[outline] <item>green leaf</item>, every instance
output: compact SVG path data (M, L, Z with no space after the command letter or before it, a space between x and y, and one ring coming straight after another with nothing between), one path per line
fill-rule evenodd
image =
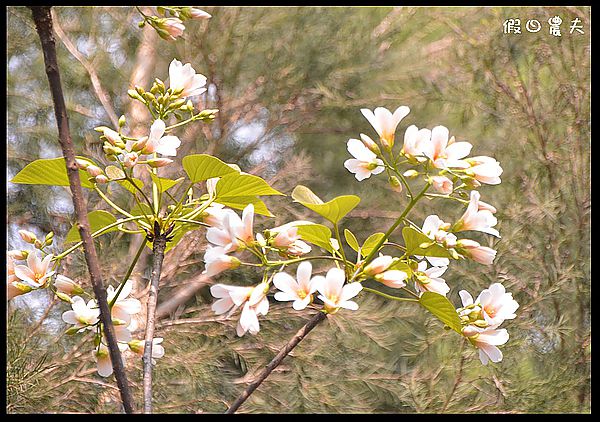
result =
M432 292L424 292L419 299L420 304L424 307L446 325L460 334L462 332L461 327L462 329L460 318L453 305L445 296Z
M155 184L156 184L160 193L164 192L177 184L183 180L184 180L184 177L181 177L175 180L173 180L166 178L162 178L156 175L152 172L150 172L150 175Z
M222 202L221 199L231 200L234 197L247 196L274 195L284 195L284 194L274 189L264 180L260 177L248 174L236 174L224 175L218 182L216 186L216 194L217 202Z
M262 200L255 196L238 196L236 197L231 197L219 198L218 202L228 207L240 210L243 210L248 204L252 203L254 206L254 212L257 214L264 215L270 217L275 217L268 209Z
M298 234L302 239L306 241L322 248L330 252L334 250L330 242L331 236L331 230L327 227L323 225L319 224L305 224L298 226Z
M148 204L147 204L143 202L138 205L137 203L130 211L130 215L131 214L134 216L140 216L142 215L153 216L153 211Z
M67 173L65 161L64 157L49 159L38 159L26 165L10 182L20 184L50 185L57 186L68 186L70 185ZM81 182L81 186L89 189L93 189L93 183L88 180L90 176L85 170L79 170L79 174ZM87 157L86 160L90 161Z
M348 213L357 206L360 201L360 197L353 195L347 195L339 196L325 203L308 188L299 184L292 193L292 198L296 201L327 219L334 224L338 222Z
M117 180L117 183L122 186L130 192L134 194L139 192L129 180ZM142 181L139 179L135 178L131 178L135 184L137 186L141 189L142 189L144 185Z
M371 235L366 239L362 247L361 248L361 254L365 257L371 253L371 252L385 234L380 232Z
M344 234L346 241L348 244L354 251L358 252L359 245L357 240L353 233L348 229L344 229Z
M449 258L453 258L447 249L435 243L426 248L421 248L420 245L433 242L429 237L412 227L407 226L403 228L402 233L407 251L407 255L414 255Z
M93 233L117 221L116 217L110 213L106 211L100 210L89 212L88 217L91 232ZM77 224L75 224L68 232L65 239L65 243L77 242L81 240ZM112 228L107 230L103 234L118 230L116 226Z
M215 157L205 154L197 154L193 155L189 155L183 158L182 164L191 182L195 183L217 177L221 177L233 173L239 173L237 171L226 163Z
M413 273L412 269L410 267L407 263L400 261L398 261L388 268L388 270L397 270L402 271L406 273L408 277L411 277Z

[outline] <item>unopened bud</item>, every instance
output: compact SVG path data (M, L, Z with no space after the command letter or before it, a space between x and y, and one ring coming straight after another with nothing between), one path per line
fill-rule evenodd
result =
M144 351L145 346L145 342L142 340L133 340L128 343L128 345L131 351L138 354L142 355Z
M156 168L163 167L173 162L173 160L166 158L156 158L154 159L150 159L146 161L146 165L147 164L151 167Z
M25 242L33 244L37 239L36 235L33 233L29 231L25 230L19 230L18 232L21 237Z
M69 303L73 303L73 302L70 296L62 292L58 291L55 292L55 293L58 298L62 301Z
M204 110L199 113L197 118L201 120L212 120L216 117L216 113L218 113L218 109L208 109Z
M403 173L403 176L410 178L414 178L418 176L419 174L420 173L413 169L410 169Z
M112 322L114 326L118 326L127 324L128 323L124 320L123 320L113 317L112 320Z
M34 247L38 249L40 249L45 245L42 242L36 239L34 242Z
M402 192L402 186L399 180L396 176L392 175L389 179L389 182L392 189L397 192Z
M191 18L195 19L202 20L210 19L212 16L208 13L202 10L193 7L188 10L187 9L187 13Z
M53 232L49 232L45 237L45 243L49 245L52 244L54 236L54 234Z
M145 90L141 87L136 85L135 88L134 86L136 92L141 96L143 96L145 92Z
M379 147L370 137L366 135L361 133L360 136L363 143L368 149L377 155L381 155L381 151Z
M75 161L79 169L84 170L91 164L89 161L77 158L76 157Z
M101 168L97 166L93 165L89 165L86 169L86 170L90 176L95 177L102 174L103 172Z
M63 275L59 274L56 278L54 284L53 284L57 291L68 295L76 295L81 294L85 291L74 281L67 277Z
M24 260L27 258L28 254L28 252L23 250L12 250L7 253L9 257L15 260Z
M113 145L122 144L124 145L122 140L118 132L108 128L105 128L103 132L104 137Z
M194 111L194 107L192 101L190 100L188 100L186 104L185 109L190 112L192 112Z
M179 108L184 105L185 105L186 101L186 100L182 98L182 99L177 100L170 105L169 108L171 109L175 109Z
M145 92L143 95L143 96L147 101L154 102L156 101L156 97L150 92Z
M148 137L146 136L141 138L138 141L133 143L131 147L131 151L137 151L135 152L143 150L147 143L148 139Z
M125 115L121 115L118 121L118 124L120 128L124 126L126 123L126 119Z
M128 95L133 99L138 100L142 102L145 102L144 98L136 91L131 89L127 91Z
M100 184L104 184L108 183L109 179L104 175L99 175L95 177L95 179L96 183Z

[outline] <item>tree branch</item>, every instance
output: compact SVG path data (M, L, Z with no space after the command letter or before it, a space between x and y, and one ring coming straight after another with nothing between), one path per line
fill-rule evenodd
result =
M93 241L87 216L87 209L82 190L68 123L67 111L64 100L57 59L51 14L49 6L31 6L33 18L42 46L46 72L48 79L52 96L59 135L59 141L65 158L70 187L72 193L75 212L77 218L79 231L83 244L84 252L94 292L100 308L100 315L108 345L110 356L125 412L134 413L133 401L117 342L111 317L111 313L107 302L106 291L102 281L101 270Z
M258 376L242 393L234 402L225 413L228 414L233 414L248 398L283 360L297 345L305 336L321 322L326 319L327 315L323 312L319 311L313 318L306 323L278 353Z
M152 413L152 345L154 336L156 309L160 278L167 238L166 234L160 232L160 228L156 222L153 244L153 266L151 276L151 284L147 304L147 314L145 336L145 342L143 360L143 379L144 401L144 413Z

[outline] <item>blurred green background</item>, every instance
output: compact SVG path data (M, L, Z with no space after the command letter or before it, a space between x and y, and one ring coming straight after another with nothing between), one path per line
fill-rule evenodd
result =
M305 184L325 200L340 194L359 194L362 203L343 223L362 240L375 231L385 231L403 209L406 199L388 189L386 177L373 177L359 184L343 166L348 138L375 134L359 108L410 106L411 110L396 134L399 149L406 126L446 125L457 138L474 144L472 155L494 156L504 168L501 186L481 186L482 199L496 206L502 239L488 244L499 251L492 267L465 261L453 263L444 276L452 288L447 297L457 305L461 288L476 294L494 282L502 282L520 304L516 319L504 323L510 334L502 363L481 366L476 350L420 308L361 294L358 312L343 311L314 330L239 410L243 412L346 413L591 412L590 234L590 7L206 7L210 21L189 21L183 38L171 43L160 39L151 28L138 29L140 15L132 7L55 7L54 13L60 69L76 150L102 161L101 143L92 128L126 115L131 133L144 135L151 117L135 106L125 92L136 84L149 88L154 76L166 80L169 61L177 58L208 77L209 92L200 98L200 107L220 109L213 125L196 124L177 133L183 142L178 159L186 154L208 152L264 178L288 195L297 184ZM215 281L201 278L204 231L190 233L166 258L159 300L164 306L157 334L164 337L166 355L155 368L155 412L223 412L252 377L311 315L274 302L257 336L235 337L235 321L214 320L208 286L216 281L241 285L256 283L258 275L249 270L223 273ZM102 379L96 375L89 339L61 335L67 327L59 318L68 305L53 300L45 290L15 298L9 305L7 339L7 412L119 412L120 406L114 378ZM7 7L7 180L33 159L60 156L53 111L39 43L29 8ZM7 249L23 247L17 229L29 229L39 234L54 230L59 247L74 218L67 188L7 184ZM97 242L107 282L116 283L124 273L123 262L138 246L126 236L112 233ZM257 218L257 226L264 229L294 219L308 218L322 222L286 197L265 200L276 218ZM462 210L437 201L428 201L411 215L419 225L425 216L436 213L447 222L460 217ZM66 261L64 272L86 284L86 269L81 252ZM128 355L126 363L136 396L141 398L141 360ZM521 18L522 34L503 34L503 22L509 18ZM150 276L147 255L134 272L141 289ZM562 37L549 35L547 19L562 16ZM526 32L525 21L536 18L543 24L540 33ZM585 34L569 33L571 20L579 17ZM126 192L114 191L118 203L129 201ZM98 197L89 195L90 209L98 204Z

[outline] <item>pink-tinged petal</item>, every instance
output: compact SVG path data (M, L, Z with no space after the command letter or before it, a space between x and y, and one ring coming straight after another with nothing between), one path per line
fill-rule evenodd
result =
M248 300L249 306L253 306L260 302L265 297L267 290L268 292L269 285L266 283L261 283L256 286L253 289Z
M158 145L154 151L164 156L177 156L177 149L182 144L178 137L174 136L164 136L158 141Z
M113 372L113 369L109 354L108 355L104 357L97 356L97 367L98 375L103 376L101 377L106 377L110 376Z
M480 360L483 365L487 365L489 361L489 359L487 355L484 351L483 349L479 348L479 356Z
M53 258L53 254L49 254L43 259L40 265L40 273L43 274L47 273L50 265Z
M164 133L166 128L166 124L160 119L156 119L152 125L150 130L150 134L148 139L148 143L157 143L162 137Z
M458 292L461 299L463 307L466 306L473 304L473 299L471 294L465 290L462 290Z
M305 261L300 263L297 269L297 276L298 286L306 292L309 292L311 285L312 266L309 261Z
M298 283L289 274L280 272L282 273L276 273L273 279L273 283L275 287L283 292L295 294L298 290Z
M424 261L422 261L417 264L417 270L420 272L425 272L427 268L427 263Z
M355 158L361 161L369 162L373 161L377 156L365 146L360 140L356 139L349 139L347 143L347 149L350 154Z
M342 288L345 281L345 274L343 270L338 268L332 268L327 272L326 277L325 289L321 292L328 297L334 296L339 297L341 294Z
M363 286L358 282L354 282L352 283L346 284L342 289L339 300L340 300L340 302L346 301L354 297L362 290Z
M505 344L509 339L509 335L507 329L501 329L497 330L488 330L480 333L476 340L477 340L478 344L483 343L497 346Z
M382 161L378 159L374 162L379 166L370 171L374 175L376 175L381 173L384 171L384 167L383 161Z
M226 297L217 300L211 305L211 309L218 315L223 314L227 312L232 308L234 307L234 304L230 297Z
M67 323L69 324L73 324L78 325L79 321L77 319L75 311L71 310L67 311L62 314L62 320Z
M479 344L478 342L478 347L483 351L492 362L497 363L501 361L503 357L503 355L501 351L496 346L487 344Z
M231 244L232 240L228 232L228 231L214 227L209 227L206 232L206 237L209 242L213 244L221 246L225 246Z
M446 149L448 142L449 132L447 128L443 126L437 126L432 129L431 136L431 140L433 147L433 156L429 158L435 158L442 152Z
M472 144L465 142L456 142L446 147L446 153L450 160L459 160L469 155L472 148Z
M259 325L258 319L254 309L247 303L246 303L243 308L240 318L239 322L244 331L258 331Z
M432 278L429 282L425 287L428 291L434 292L440 294L444 296L450 291L449 287L443 279L437 278Z
M27 266L31 269L34 274L37 273L42 273L41 268L41 262L36 252L30 252L28 256L27 257Z
M378 133L382 138L392 135L395 130L395 127L392 127L393 123L393 119L392 114L389 110L383 107L377 107L374 111L375 119L377 126L374 127Z
M255 306L255 311L257 315L267 315L269 308L269 302L266 296Z
M113 308L118 306L122 310L130 315L133 315L141 312L142 308L141 302L137 299L133 298L126 298L128 299L118 300Z
M230 292L230 296L232 300L236 306L240 306L248 300L254 288L252 287L234 287Z
M22 265L15 265L14 268L14 273L16 277L25 282L31 285L31 287L37 287L39 286L35 279L35 274L28 266Z

